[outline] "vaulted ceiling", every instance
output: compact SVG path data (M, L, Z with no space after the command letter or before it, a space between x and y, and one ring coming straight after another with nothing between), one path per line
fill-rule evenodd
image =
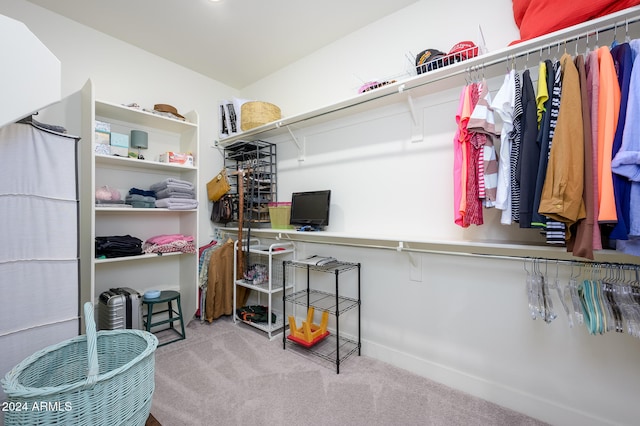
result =
M418 0L377 0L366 2L351 0L222 0L215 2L208 0L28 0L28 1L207 76L237 89L241 89L358 29L363 27L413 3Z

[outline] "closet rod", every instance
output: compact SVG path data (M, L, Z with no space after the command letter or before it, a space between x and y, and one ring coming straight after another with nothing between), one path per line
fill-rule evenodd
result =
M412 251L433 254L452 255L456 255L481 258L486 259L509 260L522 262L525 261L543 261L555 264L559 264L583 267L614 267L618 268L622 267L636 270L640 269L640 265L630 263L610 262L605 261L575 260L562 259L530 256L502 255L496 255L477 253L460 253L431 250L423 250L418 249L406 251Z
M305 235L310 233L290 233L285 230L276 230L255 228L252 233L256 235L262 235L268 239L282 240L294 242L374 249L393 250L399 252L407 252L454 256L475 257L489 259L522 261L532 259L539 259L570 264L582 263L591 265L608 264L640 265L640 257L616 253L597 253L594 260L575 258L570 252L562 251L557 247L541 246L528 246L498 245L494 246L480 245L469 245L462 242L433 242L407 241L382 237L378 238L334 235ZM236 228L226 229L217 228L217 237L225 238L225 235L232 236ZM442 246L443 248L430 248L410 247L413 245ZM545 251L540 255L536 255L532 252L536 250ZM529 252L525 255L509 254L515 251L523 253Z
M400 252L406 252L453 256L474 257L488 259L518 261L523 261L535 259L563 264L578 265L631 265L635 267L640 267L640 265L632 263L601 261L603 260L584 260L555 258L540 256L529 256L502 254L481 253L470 251L461 251L415 248L409 247L406 242L399 242L399 246L370 244L351 242L342 242L333 240L329 241L316 240L292 237L283 233L279 233L275 238L277 240L284 240L294 242L321 244L325 244L337 246L378 249L394 250ZM570 256L572 255L566 252L559 252L559 255Z

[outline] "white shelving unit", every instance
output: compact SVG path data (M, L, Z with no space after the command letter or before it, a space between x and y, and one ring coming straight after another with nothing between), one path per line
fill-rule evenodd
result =
M95 259L95 243L96 236L131 235L144 241L153 236L164 234L181 234L194 237L197 243L198 227L198 209L180 210L161 208L124 208L100 207L95 205L95 190L103 186L119 189L123 199L131 188L146 190L153 184L171 178L189 181L197 187L199 181L198 160L199 135L198 126L198 114L194 111L184 114L186 121L169 118L141 110L93 99L93 90L90 81L83 89L83 141L80 154L81 170L81 261L81 304L87 301L97 303L100 293L112 287L130 287L141 292L151 289L180 291L184 319L188 322L197 310L198 264L198 253L175 253L153 254L103 259ZM96 120L111 123L111 131L129 135L131 130L143 130L149 134L148 149L142 152L146 160L95 154L93 144L93 133ZM191 152L196 162L193 166L158 162L159 155L165 151Z
M294 244L290 242L262 245L259 240L250 239L248 248L244 247L245 260L249 267L256 264L265 266L268 275L260 277L257 281L244 278L237 268L238 240L234 245L234 316L234 322L242 322L265 332L270 340L285 330L285 323L282 312L273 305L275 301L282 302L282 293L293 289L294 284L290 278L288 285L283 285L283 267L280 261L295 258L295 249ZM257 304L265 304L262 298L266 299L266 305L268 309L268 322L243 321L236 313L236 309L240 308L237 304L236 296L239 285L257 293ZM276 321L272 322L272 313L276 314Z

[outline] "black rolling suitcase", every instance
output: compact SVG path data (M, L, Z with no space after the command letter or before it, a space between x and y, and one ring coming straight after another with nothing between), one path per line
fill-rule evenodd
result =
M134 289L124 287L122 288L113 288L100 294L99 301L98 324L98 329L103 330L130 329L143 329L142 310L142 296Z

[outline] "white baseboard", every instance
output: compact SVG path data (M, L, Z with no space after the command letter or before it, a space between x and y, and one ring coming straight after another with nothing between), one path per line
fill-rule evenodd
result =
M615 422L544 398L530 393L460 371L453 368L413 356L363 339L362 344L362 355L384 362L450 387L467 393L553 425L563 425L572 426L576 425L589 426L618 425Z

